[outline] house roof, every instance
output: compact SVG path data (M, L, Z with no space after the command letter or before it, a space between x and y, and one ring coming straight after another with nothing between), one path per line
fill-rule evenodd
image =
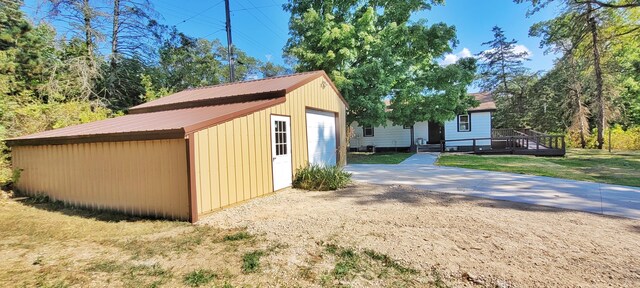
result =
M495 103L492 98L491 94L487 92L482 92L478 93L470 93L469 95L473 96L476 100L480 102L479 106L471 108L470 107L467 111L477 112L486 111L495 111L496 107ZM387 111L391 110L388 108L391 104L391 100L387 99L384 100L385 105Z
M476 112L485 111L495 111L496 109L496 105L490 93L486 92L481 92L479 93L471 93L470 95L474 96L476 100L480 102L479 106L472 108L468 109L468 111Z
M52 130L6 140L8 146L65 144L95 142L131 141L184 138L188 133L270 107L285 102L285 97L278 98L220 105L182 109L128 115Z
M309 72L249 81L226 84L186 90L131 108L128 115L47 131L6 140L7 145L11 146L30 145L45 145L113 141L127 141L183 138L189 133L267 108L287 101L284 95L320 77L324 77L341 99L345 101L324 71Z
M283 97L288 93L320 77L324 77L345 104L347 103L324 71L315 71L241 82L223 84L198 88L187 89L177 93L130 108L129 113L134 114L197 107L249 101L268 99Z

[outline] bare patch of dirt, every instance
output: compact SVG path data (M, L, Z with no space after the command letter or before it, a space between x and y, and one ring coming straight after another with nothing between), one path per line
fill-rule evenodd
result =
M365 251L373 251L389 257L404 267L417 270L417 274L400 274L391 278L395 281L404 279L401 285L412 286L434 285L510 287L585 287L640 287L640 222L636 220L604 216L582 212L479 198L417 190L411 187L358 184L343 190L332 192L311 192L288 190L216 213L202 220L199 224L228 229L246 228L248 232L285 245L285 250L267 256L269 266L265 272L277 279L296 279L292 271L297 271L298 278L308 284L321 285L347 284L360 287L394 284L381 276L361 271L348 278L333 277L342 258L326 252L326 245L352 248L360 259L366 259Z

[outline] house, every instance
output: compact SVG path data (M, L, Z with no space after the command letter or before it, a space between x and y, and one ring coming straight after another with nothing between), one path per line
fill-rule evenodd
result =
M185 90L166 97L131 108L128 115L100 121L48 131L7 140L7 144L12 148L13 168L22 171L15 187L20 191L32 195L41 193L75 206L118 211L129 214L197 221L199 217L225 207L267 194L291 186L295 170L310 163L326 165L342 165L346 163L345 111L347 104L327 75L322 70L285 76Z
M491 148L492 112L496 110L496 106L490 94L486 93L473 93L472 95L480 102L479 106L468 109L466 114L458 115L454 119L443 124L435 122L419 122L414 125L414 139L411 139L410 127L393 125L392 121L387 121L387 126L369 127L359 126L357 122L350 124L353 132L350 142L350 150L371 150L375 147L375 151L396 150L408 150L412 143L434 151L440 151L441 140L446 140L444 145L446 150L470 150L473 146L473 140L464 139L484 139L476 141L477 149Z

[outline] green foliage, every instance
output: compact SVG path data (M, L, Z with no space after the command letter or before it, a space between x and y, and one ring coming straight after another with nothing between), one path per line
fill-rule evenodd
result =
M300 189L318 191L336 190L344 187L350 183L351 179L351 174L344 171L341 167L333 166L310 165L297 171L293 183L293 187Z
M243 263L242 270L246 273L252 273L258 271L260 267L260 258L264 255L264 251L258 250L244 254L242 259Z
M640 150L640 126L632 127L625 129L620 125L616 125L605 130L604 147L608 148L610 142L611 144L611 148L615 150ZM581 148L579 136L575 133L568 132L566 137L567 141L567 146L573 148ZM591 132L586 139L587 144L586 148L590 148L595 149L597 146L595 131ZM609 139L609 132L611 132L611 141Z
M357 122L361 125L371 125L376 126L385 124L386 116L383 98L390 96L404 97L400 102L408 102L407 97L430 96L436 98L449 96L460 100L453 102L461 105L467 93L443 84L466 82L465 78L458 73L451 73L446 81L441 82L435 81L443 70L435 61L451 50L451 44L455 43L455 28L442 23L427 25L425 19L411 21L410 16L414 13L428 9L434 4L441 4L445 1L426 1L422 0L402 1L322 1L296 0L285 4L285 9L291 13L289 25L291 36L285 48L285 52L296 64L296 71L325 70L349 103L347 114L347 123ZM451 118L448 106L442 106L446 112L422 110L414 114L422 118ZM400 122L411 122L415 120L399 116L394 119ZM420 107L427 109L430 104L425 98L421 100L426 103ZM411 113L400 113L405 116Z
M551 70L538 79L527 94L526 111L519 113L524 118L522 123L538 130L567 133L573 145L584 147L593 147L593 139L597 141L600 134L600 145L607 141L606 126L620 124L623 130L640 125L640 31L637 26L640 16L637 8L625 8L602 5L602 3L612 3L616 1L522 0L515 0L519 3L528 2L532 5L528 14L533 14L553 3L559 4L554 18L534 24L530 29L530 35L541 38L541 47L545 47L548 52L557 53L559 57ZM633 147L633 145L618 144L622 147ZM597 36L594 44L594 32Z
M193 287L197 287L208 284L212 281L217 278L217 274L210 270L204 269L200 269L191 272L184 276L183 283L186 285Z
M14 185L19 183L21 176L23 170L21 169L13 169L12 171L12 175L11 180Z
M167 88L163 87L156 89L153 84L151 76L146 74L141 74L140 76L142 85L144 89L144 94L140 96L145 102L149 102L170 94L175 92Z

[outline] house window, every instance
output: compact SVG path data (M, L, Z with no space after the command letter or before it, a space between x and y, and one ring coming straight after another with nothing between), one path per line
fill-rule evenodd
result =
M466 115L459 115L458 118L458 131L461 132L466 132L471 131L470 122L470 117L467 113Z
M363 136L366 137L373 137L374 135L374 128L372 126L368 125L363 127Z
M411 129L411 125L403 125L403 129Z

